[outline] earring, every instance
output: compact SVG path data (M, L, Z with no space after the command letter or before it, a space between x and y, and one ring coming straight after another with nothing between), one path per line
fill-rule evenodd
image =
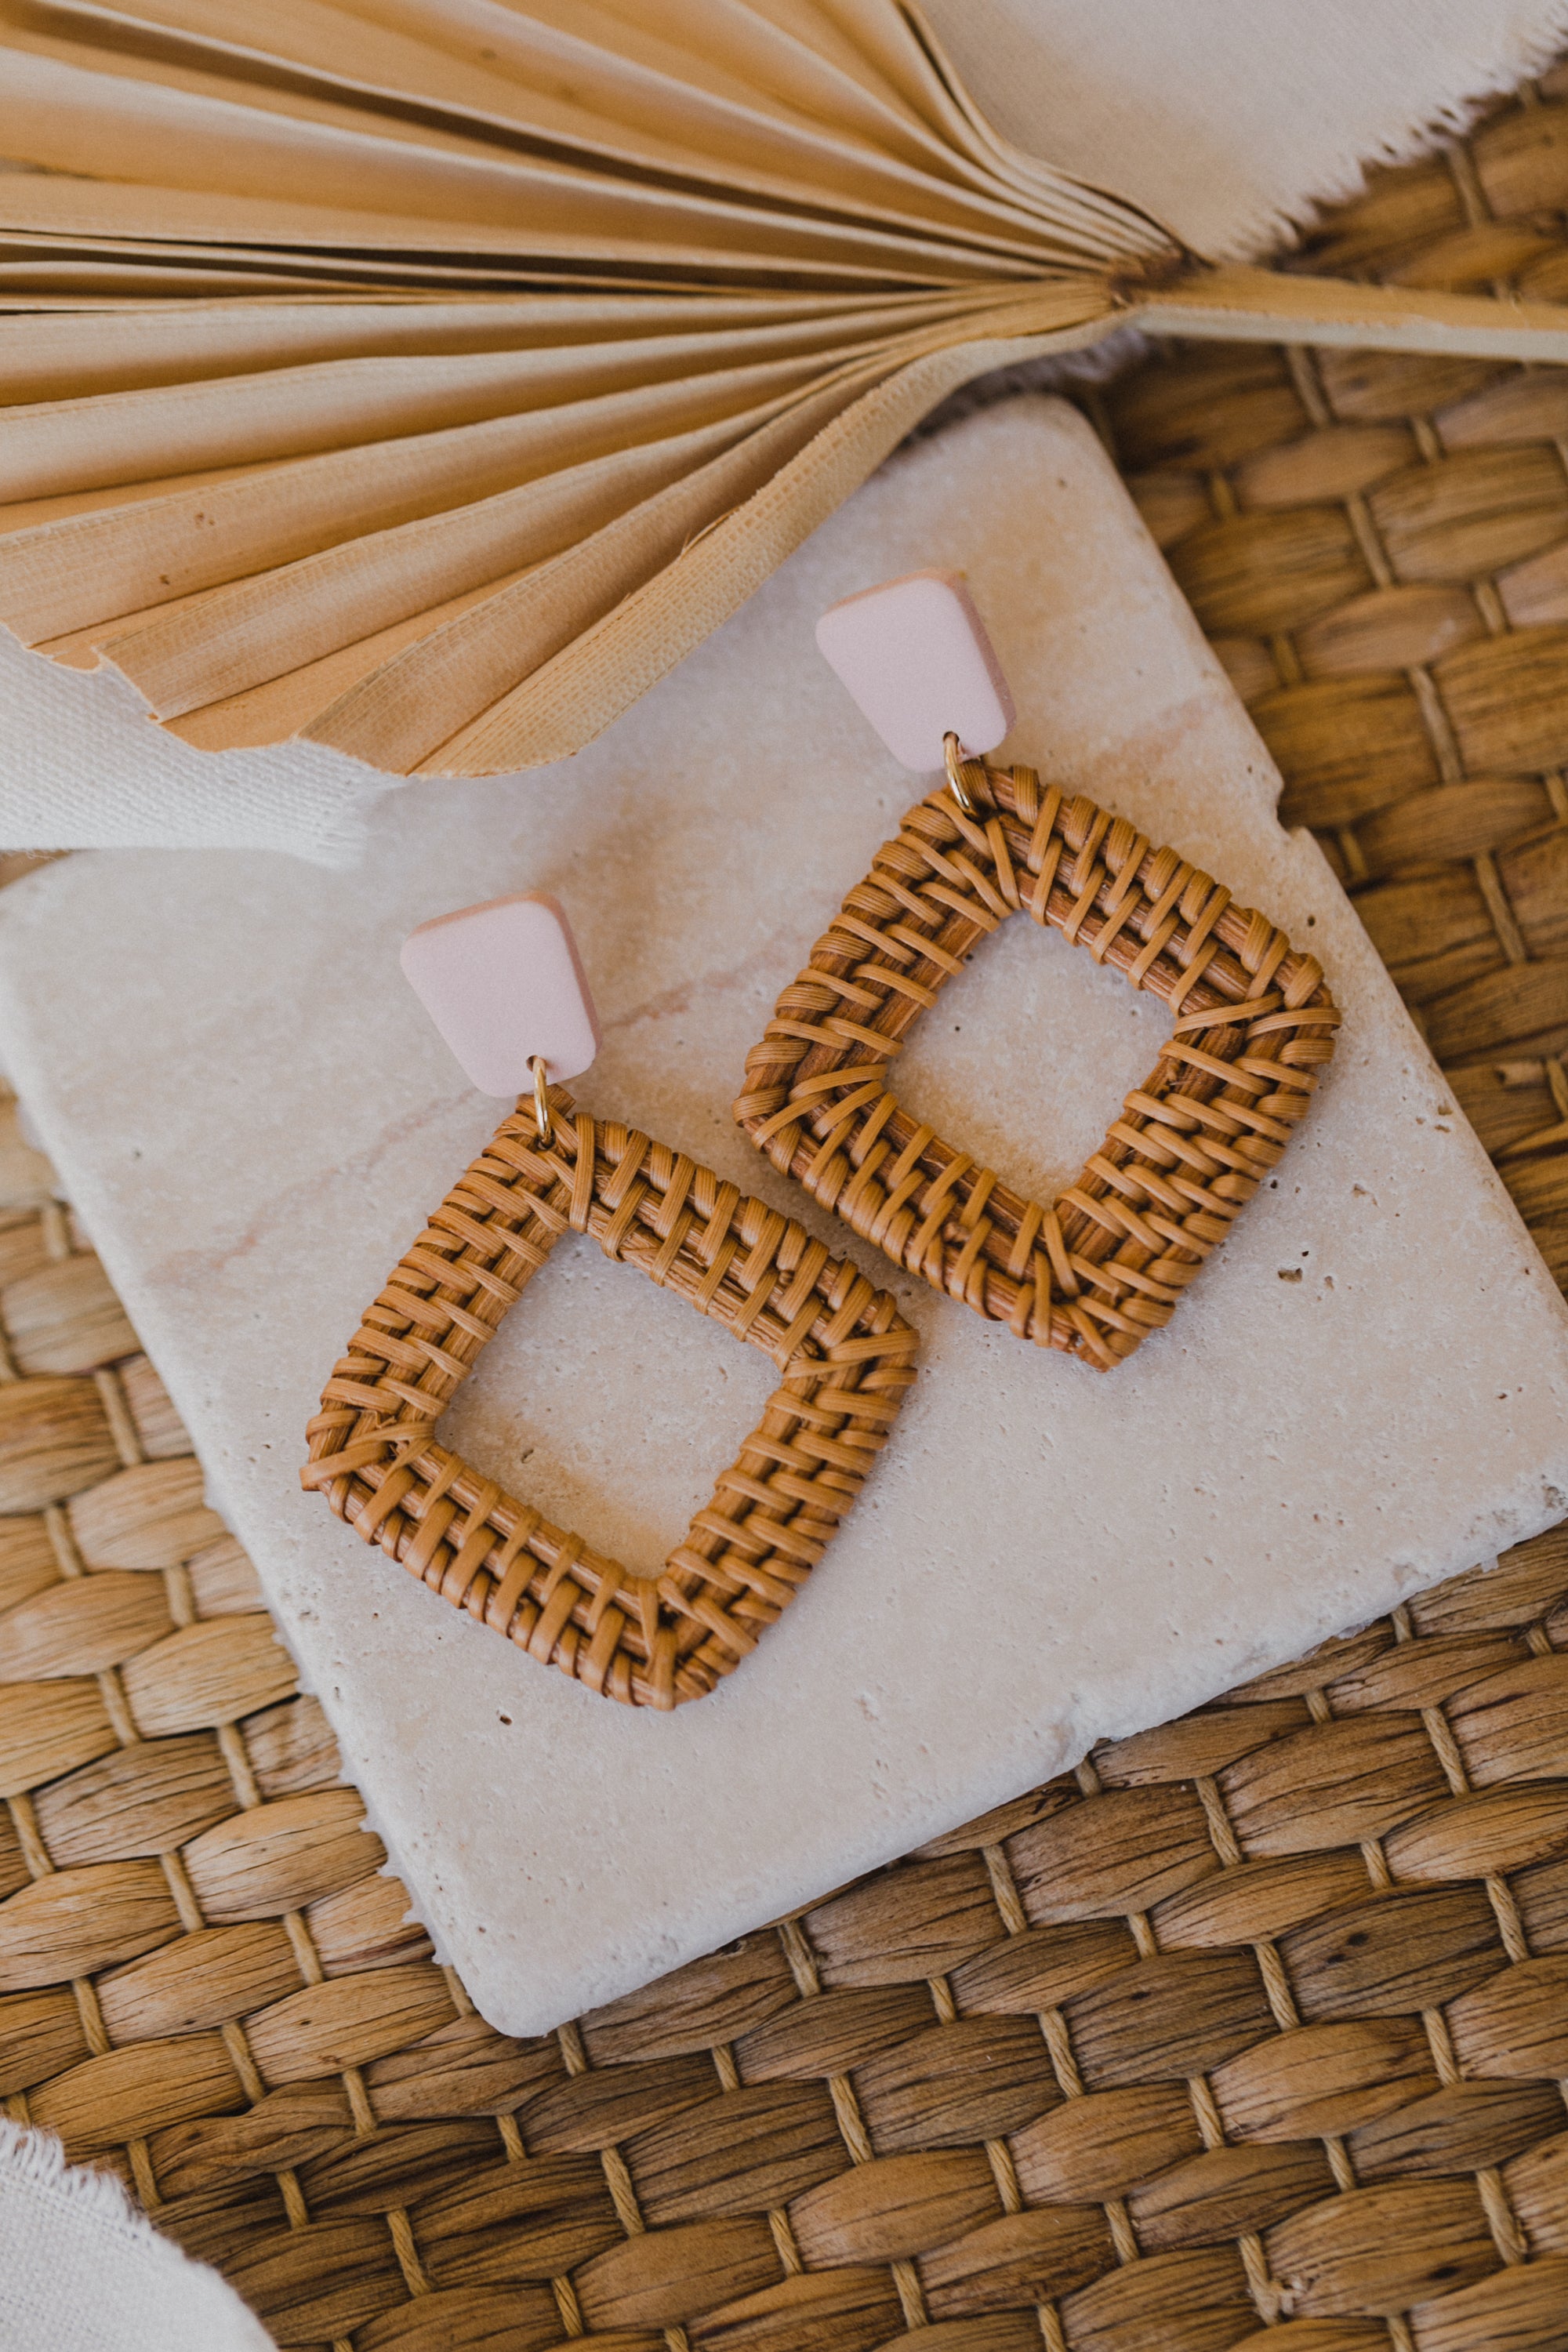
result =
M916 1336L888 1295L784 1216L679 1151L626 1125L578 1112L563 1082L587 1070L600 1042L591 1000L565 915L552 898L523 895L468 908L419 927L404 945L404 971L475 1087L518 1100L394 1270L331 1374L314 1418L301 1484L443 1599L601 1695L666 1710L705 1694L742 1662L803 1586L863 1484L912 1379ZM773 1360L781 1382L707 1506L657 1576L636 1575L546 1519L437 1440L442 1412L508 1312L567 1231L582 1233Z
M1280 1155L1331 1056L1340 1016L1316 961L1212 877L1084 795L1068 796L1027 766L994 767L984 758L1014 724L1013 703L983 625L960 577L929 571L887 583L833 606L817 626L818 646L896 759L945 781L909 811L780 1000L763 1039L751 1053L733 1117L769 1160L900 1266L1019 1336L1110 1370L1169 1319L1186 1287ZM1169 1005L1173 1029L1154 1072L1126 1100L1076 1181L1048 1206L1028 1199L902 1108L888 1085L889 1066L916 1020L988 935L1022 910Z

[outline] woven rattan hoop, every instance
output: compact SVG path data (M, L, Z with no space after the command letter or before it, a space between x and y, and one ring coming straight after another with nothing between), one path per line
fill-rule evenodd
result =
M693 1160L637 1130L575 1113L570 1095L550 1088L551 1142L540 1143L533 1096L521 1099L402 1258L334 1370L309 1430L310 1454L300 1482L443 1599L604 1696L666 1710L704 1695L739 1664L802 1587L860 1489L912 1377L916 1336L888 1296L791 1221ZM774 1360L782 1381L712 1496L657 1577L632 1575L435 1442L438 1419L508 1312L566 1231L590 1234L610 1257L634 1266Z
M763 1038L747 1057L747 1084L733 1116L766 1156L898 1265L1015 1333L1109 1370L1169 1319L1188 1284L1278 1160L1331 1055L1339 1016L1316 960L1297 950L1268 917L1235 903L1226 887L1088 798L1042 789L1035 770L966 760L960 773L976 815L961 807L951 784L911 807L780 1001ZM1076 1181L1049 1206L1026 1199L900 1107L885 1078L910 1027L983 940L1022 909L1170 1005L1175 1026L1152 1075L1131 1095Z

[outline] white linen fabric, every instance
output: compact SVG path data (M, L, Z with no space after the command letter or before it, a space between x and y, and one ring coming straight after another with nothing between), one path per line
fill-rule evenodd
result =
M134 2210L112 2176L66 2166L58 2140L0 2119L0 2352L272 2352L272 2338L217 2273L191 2261Z
M1369 163L1402 162L1468 127L1479 104L1543 68L1568 40L1568 5L1531 0L1119 0L1111 6L1085 5L1085 0L924 0L929 14L975 100L1000 131L1077 177L1131 197L1210 259L1255 259L1308 225L1318 205L1354 194Z
M1566 0L1121 0L1107 9L1075 0L929 0L930 14L981 105L1009 136L1079 176L1131 195L1213 257L1256 257L1310 217L1315 202L1351 192L1365 160L1400 160L1462 124L1473 104L1542 66L1568 37ZM110 675L60 675L0 634L0 847L176 846L273 847L331 866L358 859L367 809L401 782L328 750L302 745L214 754L195 751L144 720L136 695Z
M390 778L325 747L300 744L216 753L200 751L157 727L132 687L110 668L85 674L55 666L25 648L0 626L0 847L12 850L166 846L284 850L330 866L352 864L361 853L365 813L402 779Z

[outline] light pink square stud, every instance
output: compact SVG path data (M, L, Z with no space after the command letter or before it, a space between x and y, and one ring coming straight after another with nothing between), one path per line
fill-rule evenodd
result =
M1016 712L999 663L961 574L927 570L884 583L834 604L816 624L816 645L896 760L915 772L939 771L944 766L944 736L952 731L966 752L980 754L994 750L1015 723Z
M600 1034L592 1000L565 913L552 897L523 893L461 909L420 925L405 941L400 960L405 975L469 1080L481 1093L502 1097L518 1097L532 1087L531 1059L540 1056L551 1082L563 1083L586 1071L599 1051Z

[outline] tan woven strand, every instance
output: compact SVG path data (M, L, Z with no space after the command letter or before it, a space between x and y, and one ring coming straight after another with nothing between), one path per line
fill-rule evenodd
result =
M604 1696L667 1709L704 1695L743 1659L802 1587L858 1493L912 1377L916 1337L891 1300L787 1219L642 1133L573 1113L571 1097L553 1088L553 1141L539 1143L531 1097L509 1114L395 1270L337 1365L309 1429L310 1455L300 1482L440 1597ZM586 1232L611 1257L633 1265L773 1359L782 1381L713 1495L657 1577L637 1576L550 1523L435 1441L439 1418L509 1309L566 1230Z
M983 821L968 816L946 789L914 805L781 998L763 1040L747 1057L747 1086L733 1116L769 1159L900 1265L1015 1333L1109 1370L1169 1319L1187 1285L1278 1160L1332 1053L1339 1014L1318 966L1267 919L1087 798L1042 793L1034 771L969 761L963 773ZM903 1111L881 1080L914 1020L989 932L1025 902L1016 874L1033 875L1028 912L1172 1006L1174 1032L1153 1075L1128 1097L1100 1150L1050 1210L1020 1195Z

